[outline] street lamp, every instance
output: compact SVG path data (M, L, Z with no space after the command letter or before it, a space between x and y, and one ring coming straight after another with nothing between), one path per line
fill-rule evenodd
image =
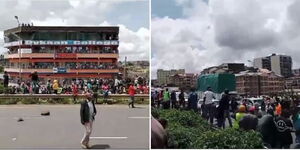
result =
M20 22L19 21L18 16L15 16L16 21L17 19L18 25L19 26L20 26Z

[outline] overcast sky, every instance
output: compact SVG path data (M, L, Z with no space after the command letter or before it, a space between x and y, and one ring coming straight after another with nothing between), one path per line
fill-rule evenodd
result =
M242 62L249 66L248 60L252 60L256 57L260 57L269 55L273 53L284 54L292 56L293 62L293 68L300 68L300 0L163 0L152 0L152 36L152 51L151 55L152 71L151 70L152 77L156 78L156 71L158 68L167 69L176 68L174 69L185 68L187 72L199 73L201 70L210 66L217 65L228 62ZM168 8L164 9L167 5Z
M68 25L116 25L120 26L120 44L119 48L120 54L120 60L124 60L125 56L127 56L128 60L149 60L149 1L147 0L0 0L0 54L6 51L3 47L3 30L9 29L17 26L17 22L13 16L19 16L20 22L27 23L33 22L34 25L52 26L61 25L65 26Z

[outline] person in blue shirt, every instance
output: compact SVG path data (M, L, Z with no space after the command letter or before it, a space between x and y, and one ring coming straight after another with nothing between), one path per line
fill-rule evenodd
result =
M195 88L191 88L191 92L188 99L188 110L195 110L193 111L197 112L198 96L196 92L195 93Z

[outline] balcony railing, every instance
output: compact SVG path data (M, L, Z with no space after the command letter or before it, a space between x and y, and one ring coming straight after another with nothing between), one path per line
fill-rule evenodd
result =
M24 54L8 54L6 58L10 59L23 58L67 58L64 56L68 56L68 58L101 58L118 58L119 56L119 54L118 53L112 54L102 53L104 54L90 54L72 53L57 53L56 55L52 53L28 53ZM64 54L59 56L58 54Z
M64 73L118 73L119 71L119 69L66 69L66 72ZM18 72L25 73L32 73L36 71L39 73L56 73L53 68L49 69L27 69L11 68L5 68L4 70L8 72L15 72L20 73Z

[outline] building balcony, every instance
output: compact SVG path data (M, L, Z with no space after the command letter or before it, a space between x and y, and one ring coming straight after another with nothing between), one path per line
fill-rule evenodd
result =
M119 69L66 69L64 73L119 73ZM32 73L36 71L39 73L56 73L58 72L54 70L56 69L51 68L53 69L27 69L11 68L5 68L4 70L8 72L12 72L17 73L21 72L22 73Z
M79 53L59 53L55 54L51 53L25 53L21 54L9 54L4 58L8 59L12 59L27 58L33 59L38 58L50 58L54 59L59 58L69 58L73 59L82 58L99 58L97 59L104 58L118 58L119 56L119 54L115 53L100 54L96 53L91 54Z

